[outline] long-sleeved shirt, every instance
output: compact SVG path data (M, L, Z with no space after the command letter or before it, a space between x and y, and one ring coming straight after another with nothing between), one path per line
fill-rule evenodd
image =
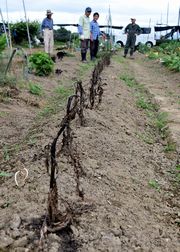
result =
M99 25L97 21L96 20L92 20L90 23L90 30L93 41L94 40L98 39L99 36L101 32L100 31Z
M85 15L84 15L80 17L78 25L78 31L79 35L84 35L84 39L90 39L90 21L89 17L88 17Z
M50 19L46 17L45 19L44 17L44 21L43 19L41 26L41 31L44 29L49 28L47 29L53 30L53 19Z
M135 24L131 24L131 23L127 25L125 29L125 33L127 33L131 36L135 36L137 34L138 35L142 32L140 27L138 26L140 25Z

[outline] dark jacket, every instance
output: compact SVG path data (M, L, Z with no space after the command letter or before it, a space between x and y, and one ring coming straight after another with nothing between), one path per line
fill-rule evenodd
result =
M125 33L127 33L131 36L142 34L140 33L142 32L140 27L138 26L140 25L135 24L131 24L131 23L127 25L125 29Z

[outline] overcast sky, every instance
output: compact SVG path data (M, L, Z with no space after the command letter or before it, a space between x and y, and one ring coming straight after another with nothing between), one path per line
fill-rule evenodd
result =
M167 16L168 2L169 4L169 8L168 25L177 25L178 21L178 15L180 4L180 0L108 0L110 1L102 0L88 0L90 1L79 0L24 0L27 13L27 16L30 21L37 20L41 22L45 15L48 8L54 13L53 16L54 23L78 23L79 16L83 14L86 7L89 6L91 7L93 12L99 12L100 16L99 20L99 24L103 25L107 24L107 19L109 6L110 6L112 21L112 25L125 25L130 22L130 18L134 16L137 20L137 23L141 26L148 25L151 19L151 26L159 22L167 23ZM0 0L0 7L2 11L4 20L7 20L6 3L7 1L8 11L9 22L14 22L26 19L23 10L23 0ZM91 16L92 19L92 13Z

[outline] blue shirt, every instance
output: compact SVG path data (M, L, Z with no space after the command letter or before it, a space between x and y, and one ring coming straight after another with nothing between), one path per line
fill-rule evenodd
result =
M51 29L53 29L53 19L50 19L46 17L42 22L41 29L42 30L46 28Z
M90 30L93 40L99 39L98 38L101 32L100 31L99 25L97 21L93 20L90 22Z

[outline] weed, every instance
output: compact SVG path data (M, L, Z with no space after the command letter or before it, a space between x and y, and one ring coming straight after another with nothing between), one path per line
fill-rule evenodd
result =
M7 116L8 114L8 112L2 111L0 111L0 118L3 118Z
M119 57L119 55L115 55L117 56L113 56L113 58L116 62L122 64L120 63L124 63L124 58L123 57Z
M137 85L137 83L134 78L129 76L125 74L123 75L122 76L121 74L120 79L124 81L128 87L136 87Z
M51 115L56 113L56 108L51 105L49 105L46 107L41 111L40 110L39 116L42 117L47 117Z
M158 191L160 190L160 186L158 182L159 181L152 179L154 180L150 180L148 184L150 185L148 186L150 186Z
M150 144L154 144L155 140L152 138L154 137L147 133L143 134L138 134L138 135L145 143Z
M2 171L0 171L0 177L9 177L13 175L13 174Z
M10 159L9 149L8 149L7 145L4 145L3 148L3 158L5 161L9 161Z
M71 95L72 95L73 90L69 88L62 86L58 86L54 91L58 97L58 98L63 99L68 99L66 98L70 96Z
M17 83L17 81L15 77L8 75L10 76L6 75L7 76L1 75L0 78L0 86L4 86L15 87Z
M159 113L158 113L156 118L155 121L155 126L158 130L163 138L166 137L167 137L168 133L167 119L168 115L166 112L161 112Z
M164 149L165 152L171 152L176 151L176 144L174 143L168 143Z
M145 97L141 97L136 101L137 107L148 110L152 109L151 108L150 104L151 106L151 104L147 102L144 98Z
M43 92L43 90L42 86L41 86L37 84L29 83L29 92L34 95L41 96Z
M80 67L78 71L78 76L81 77L85 76L89 70L90 71L94 66L94 62L91 62L87 64L82 63L81 65L80 63Z
M32 146L36 144L37 142L37 138L35 136L31 136L28 140L27 144L30 146Z

